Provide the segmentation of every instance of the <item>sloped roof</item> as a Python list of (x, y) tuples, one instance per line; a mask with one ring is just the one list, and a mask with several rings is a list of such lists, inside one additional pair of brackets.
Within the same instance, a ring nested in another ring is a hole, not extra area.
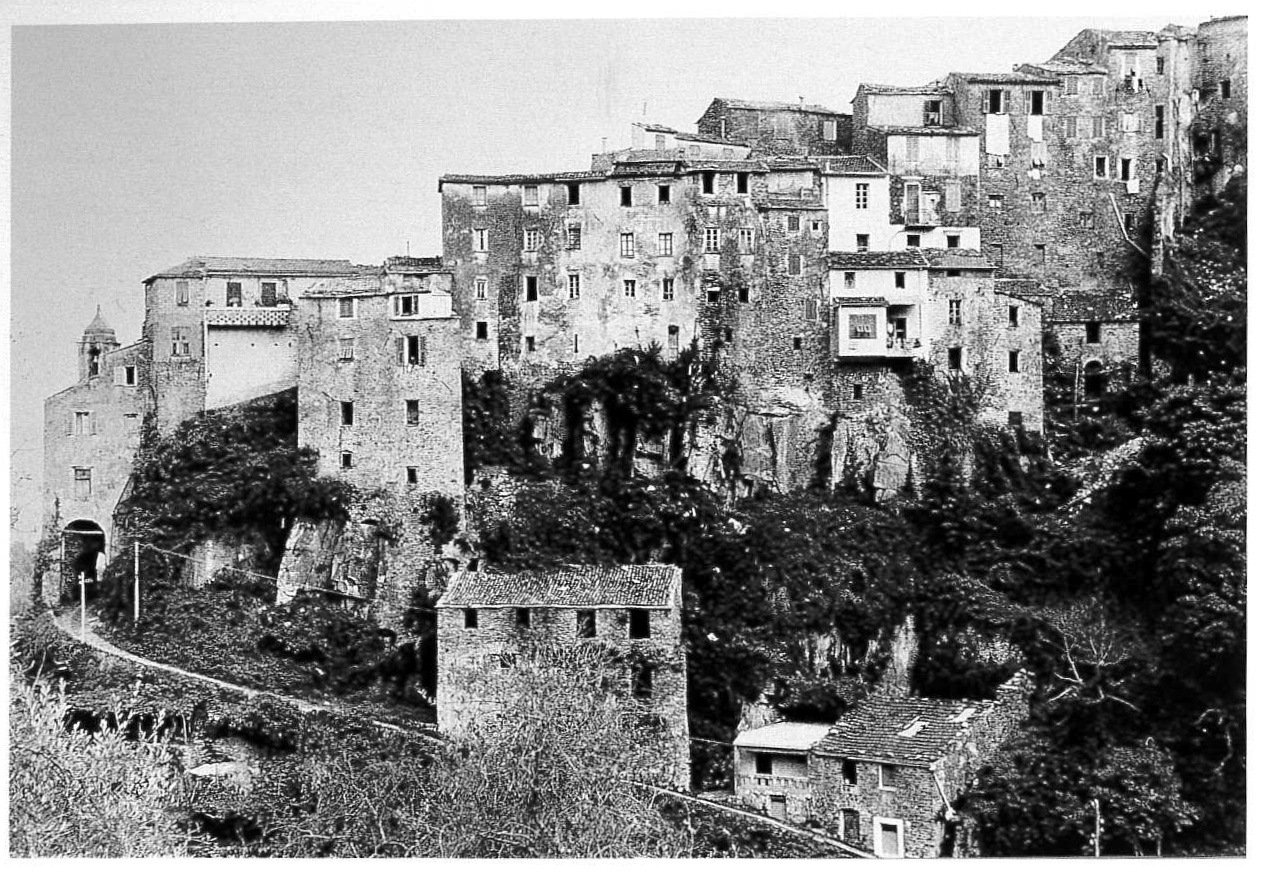
[(899, 86), (871, 83), (860, 83), (857, 91), (874, 94), (938, 95), (947, 95), (951, 93), (939, 82), (935, 81), (921, 86)]
[(979, 132), (978, 128), (962, 126), (936, 126), (870, 125), (866, 128), (886, 134), (910, 134), (926, 136), (977, 136)]
[(1107, 75), (1108, 68), (1089, 61), (1080, 59), (1058, 58), (1043, 63), (1022, 65), (1023, 69), (1027, 68), (1051, 73), (1066, 74), (1098, 74)]
[(323, 276), (346, 275), (357, 271), (360, 266), (346, 260), (226, 257), (206, 256), (194, 256), (170, 269), (154, 274), (145, 279), (145, 284), (158, 277), (200, 277), (207, 274), (260, 275), (265, 276)]
[(1070, 323), (1096, 321), (1138, 322), (1137, 305), (1129, 292), (1123, 289), (1093, 290), (1067, 289), (1049, 299), (1045, 314), (1047, 321), (1055, 323)]
[(760, 159), (769, 170), (780, 171), (798, 171), (819, 170), (819, 161), (808, 157), (776, 156), (765, 156)]
[(308, 287), (301, 295), (305, 297), (329, 295), (364, 294), (377, 294), (385, 291), (383, 280), (379, 274), (374, 274), (321, 280)]
[(731, 109), (762, 111), (791, 111), (837, 115), (844, 115), (821, 105), (784, 102), (755, 101), (742, 99), (716, 98), (711, 103), (721, 103)]
[(84, 336), (95, 335), (115, 335), (115, 331), (103, 317), (100, 306), (98, 305), (93, 319), (85, 329)]
[(681, 158), (670, 161), (658, 162), (615, 162), (611, 173), (611, 177), (650, 177), (673, 176), (679, 173), (682, 163)]
[(385, 264), (387, 270), (426, 270), (437, 271), (443, 269), (443, 256), (391, 256), (386, 259)]
[(1055, 84), (1059, 81), (1055, 78), (1017, 71), (991, 73), (977, 72), (954, 72), (954, 75), (970, 82), (976, 82), (1010, 84)]
[(439, 179), (439, 189), (444, 183), (463, 184), (507, 184), (599, 179), (605, 177), (602, 172), (585, 171), (568, 171), (549, 173), (528, 173), (480, 175), (476, 174), (444, 174)]
[(936, 269), (942, 268), (959, 269), (980, 269), (993, 270), (997, 268), (984, 258), (980, 250), (972, 249), (921, 249), (922, 253), (927, 260), (930, 267)]
[(626, 565), (605, 567), (591, 566), (568, 566), (546, 571), (526, 571), (514, 574), (464, 571), (453, 576), (438, 606), (443, 607), (629, 607), (668, 608), (672, 605), (681, 580), (680, 569), (667, 565)]
[(1110, 46), (1135, 47), (1154, 47), (1158, 44), (1157, 32), (1136, 30), (1103, 30), (1099, 32)]
[(753, 160), (715, 159), (703, 158), (690, 158), (686, 164), (686, 170), (691, 172), (702, 171), (718, 171), (737, 172), (741, 171), (754, 172), (766, 172), (767, 168), (762, 162)]
[(854, 759), (888, 762), (912, 766), (927, 766), (947, 753), (951, 742), (965, 735), (974, 719), (994, 705), (994, 700), (937, 700), (913, 697), (873, 696), (861, 701), (850, 711), (844, 714), (815, 748), (816, 753)]
[(740, 142), (736, 141), (732, 141), (721, 137), (698, 133), (688, 133), (680, 131), (673, 132), (677, 140), (692, 141), (717, 144), (727, 146), (742, 147), (747, 146)]
[(774, 749), (788, 751), (807, 751), (828, 734), (831, 725), (790, 722), (780, 722), (738, 733), (733, 743), (736, 747)]
[(830, 252), (828, 256), (829, 267), (833, 269), (881, 269), (928, 268), (929, 262), (918, 249), (899, 251), (837, 252)]
[(845, 155), (834, 157), (821, 157), (822, 170), (825, 174), (840, 175), (873, 176), (883, 176), (889, 174), (888, 170), (870, 156), (864, 155)]

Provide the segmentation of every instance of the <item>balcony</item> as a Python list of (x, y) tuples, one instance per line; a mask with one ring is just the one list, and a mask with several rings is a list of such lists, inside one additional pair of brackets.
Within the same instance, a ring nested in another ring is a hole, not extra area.
[(809, 777), (752, 774), (736, 775), (736, 785), (738, 790), (749, 789), (774, 789), (780, 793), (791, 792), (803, 793), (810, 790), (810, 781)]
[(911, 228), (933, 228), (941, 225), (941, 217), (936, 207), (932, 208), (927, 206), (913, 207), (904, 210), (904, 226)]
[(900, 337), (896, 335), (887, 335), (886, 349), (888, 358), (910, 358), (924, 354), (922, 344), (919, 338)]
[(205, 323), (210, 327), (223, 326), (271, 327), (278, 328), (287, 326), (291, 307), (287, 304), (282, 306), (268, 307), (211, 307), (204, 310)]

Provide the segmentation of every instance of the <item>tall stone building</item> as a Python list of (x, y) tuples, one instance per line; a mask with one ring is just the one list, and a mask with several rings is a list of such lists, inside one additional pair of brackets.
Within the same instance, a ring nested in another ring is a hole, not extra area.
[(840, 155), (850, 153), (852, 116), (815, 104), (753, 101), (741, 99), (715, 98), (697, 123), (697, 130), (699, 134), (748, 145), (767, 155)]

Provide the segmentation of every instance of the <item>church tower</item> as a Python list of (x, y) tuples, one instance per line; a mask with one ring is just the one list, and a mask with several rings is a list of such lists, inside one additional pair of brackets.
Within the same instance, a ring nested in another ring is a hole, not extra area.
[(104, 319), (98, 304), (95, 317), (85, 330), (79, 345), (79, 377), (80, 381), (99, 376), (103, 369), (104, 355), (115, 350), (119, 347), (115, 332)]

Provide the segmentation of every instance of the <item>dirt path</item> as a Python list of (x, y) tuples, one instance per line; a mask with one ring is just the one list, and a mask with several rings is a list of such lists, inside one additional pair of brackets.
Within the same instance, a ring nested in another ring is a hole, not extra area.
[[(288, 704), (306, 713), (322, 711), (340, 711), (351, 714), (356, 709), (344, 708), (335, 703), (318, 703), (282, 694), (240, 685), (144, 658), (116, 646), (98, 635), (94, 629), (97, 619), (89, 615), (86, 632), (81, 630), (78, 612), (73, 610), (62, 610), (54, 615), (54, 622), (59, 629), (70, 637), (99, 651), (130, 662), (139, 666), (167, 672), (187, 679), (198, 680), (250, 698), (264, 697)], [(439, 738), (437, 734), (420, 729), (405, 728), (389, 722), (369, 719), (373, 725), (390, 731), (424, 736), (435, 739)]]

